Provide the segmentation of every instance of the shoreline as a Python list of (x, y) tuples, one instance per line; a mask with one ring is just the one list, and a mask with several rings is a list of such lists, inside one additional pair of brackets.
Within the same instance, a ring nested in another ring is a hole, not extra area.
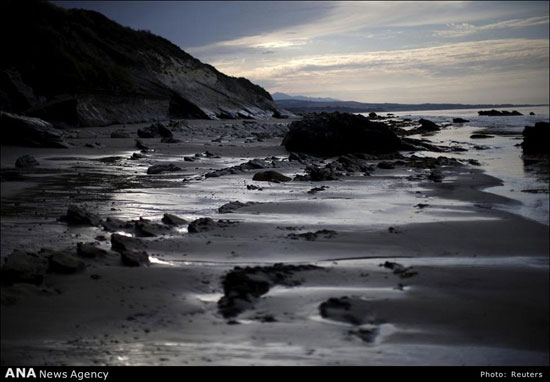
[[(35, 183), (17, 200), (21, 187), (5, 194), (9, 182), (2, 182), (2, 232), (2, 258), (23, 243), (30, 249), (51, 245), (59, 249), (109, 234), (93, 227), (68, 227), (57, 219), (71, 202), (86, 203), (103, 218), (111, 216), (129, 220), (143, 216), (157, 220), (168, 211), (189, 220), (201, 217), (234, 220), (236, 224), (192, 235), (185, 230), (164, 236), (141, 239), (145, 249), (156, 261), (148, 267), (130, 268), (87, 259), (85, 272), (69, 275), (48, 274), (44, 287), (2, 287), (2, 300), (15, 302), (2, 307), (2, 364), (134, 365), (460, 365), (548, 365), (548, 247), (548, 226), (492, 207), (514, 201), (482, 190), (501, 182), (473, 167), (443, 167), (443, 183), (406, 180), (406, 170), (376, 170), (371, 177), (348, 177), (339, 181), (274, 183), (252, 182), (252, 172), (202, 180), (196, 175), (263, 157), (286, 155), (277, 136), (247, 143), (247, 130), (221, 138), (215, 128), (193, 134), (189, 131), (176, 135), (190, 141), (166, 145), (147, 138), (142, 140), (156, 150), (140, 161), (116, 160), (113, 164), (89, 159), (131, 154), (134, 139), (108, 139), (115, 127), (84, 131), (101, 135), (73, 139), (79, 146), (91, 139), (104, 147), (47, 150), (21, 149), (36, 156), (42, 166), (28, 172)], [(216, 304), (224, 292), (220, 281), (236, 266), (277, 264), (314, 264), (321, 268), (291, 276), (295, 286), (274, 286), (251, 307), (239, 314), (232, 325), (220, 315)], [(328, 318), (319, 317), (319, 305), (330, 298), (350, 297), (352, 317), (376, 316), (375, 320), (359, 327), (337, 314)], [(163, 160), (183, 166), (183, 172), (146, 176), (146, 167)], [(311, 241), (289, 236), (323, 229), (334, 230), (335, 236)], [(260, 202), (222, 215), (215, 209), (232, 200)], [(411, 268), (416, 274), (405, 278), (380, 264), (389, 261)], [(221, 157), (183, 163), (182, 157), (207, 150)], [(290, 165), (274, 169), (288, 175), (300, 173), (302, 165)], [(13, 163), (13, 153), (2, 151), (2, 163)], [(311, 196), (307, 190), (323, 185), (329, 188)], [(262, 191), (246, 189), (247, 183), (264, 187)], [(98, 243), (101, 248), (109, 249), (109, 241)], [(197, 130), (212, 121), (197, 122)], [(65, 160), (44, 160), (48, 157), (65, 157)], [(363, 334), (376, 333), (372, 342)]]

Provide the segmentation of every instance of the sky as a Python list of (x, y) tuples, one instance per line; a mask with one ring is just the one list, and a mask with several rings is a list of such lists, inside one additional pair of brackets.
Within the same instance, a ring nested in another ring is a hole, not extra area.
[(426, 1), (380, 1), (219, 1), (51, 1), (61, 7), (93, 9), (122, 24), (137, 29), (145, 29), (168, 39), (195, 57), (229, 75), (247, 78), (272, 92), (366, 102), (431, 103), (492, 103), (549, 104), (549, 3), (545, 1)]

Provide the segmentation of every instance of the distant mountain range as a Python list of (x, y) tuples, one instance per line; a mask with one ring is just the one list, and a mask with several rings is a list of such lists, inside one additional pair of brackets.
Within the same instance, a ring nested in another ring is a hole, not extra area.
[(298, 95), (290, 95), (283, 93), (277, 92), (272, 94), (272, 98), (276, 101), (298, 100), (302, 101), (317, 102), (343, 102), (340, 100), (328, 97), (310, 97)]
[(342, 101), (329, 98), (318, 98), (299, 96), (292, 96), (281, 93), (274, 93), (272, 96), (278, 106), (294, 113), (329, 112), (333, 111), (354, 113), (377, 112), (419, 111), (424, 110), (472, 109), (485, 109), (536, 106), (544, 106), (542, 105), (526, 105), (504, 104), (463, 104), (441, 103), (408, 104), (390, 103), (364, 103), (352, 101)]

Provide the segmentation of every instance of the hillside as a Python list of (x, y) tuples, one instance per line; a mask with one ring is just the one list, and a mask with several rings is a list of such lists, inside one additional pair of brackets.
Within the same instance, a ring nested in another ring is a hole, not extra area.
[(120, 25), (97, 12), (77, 9), (66, 10), (45, 2), (29, 2), (7, 1), (0, 4), (3, 56), (0, 66), (0, 109), (11, 112), (22, 113), (72, 125), (89, 126), (165, 119), (170, 117), (193, 118), (263, 118), (278, 114), (277, 107), (268, 92), (244, 78), (230, 77), (199, 61), (170, 42), (147, 31), (137, 31)]

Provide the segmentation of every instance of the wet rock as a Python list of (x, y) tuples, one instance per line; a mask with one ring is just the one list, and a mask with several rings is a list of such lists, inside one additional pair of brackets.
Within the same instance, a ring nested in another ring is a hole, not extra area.
[(275, 171), (269, 170), (270, 171), (265, 171), (256, 173), (253, 177), (254, 182), (255, 181), (259, 181), (274, 182), (276, 183), (281, 182), (288, 182), (292, 180), (292, 179), (280, 173)]
[(175, 215), (167, 213), (165, 213), (161, 221), (165, 224), (172, 226), (177, 226), (184, 225), (188, 223), (188, 221)]
[(292, 233), (286, 236), (288, 238), (293, 240), (304, 239), (308, 241), (314, 241), (321, 237), (326, 238), (324, 239), (329, 239), (333, 237), (337, 234), (337, 232), (332, 230), (328, 230), (324, 229), (325, 230), (319, 230), (315, 232), (309, 232), (298, 234)]
[(414, 268), (412, 267), (406, 267), (401, 264), (394, 262), (387, 261), (382, 264), (379, 266), (389, 269), (393, 271), (393, 273), (400, 276), (400, 278), (407, 278), (412, 277), (418, 274), (417, 272), (412, 270)]
[(420, 119), (419, 122), (422, 125), (416, 129), (423, 131), (432, 132), (439, 131), (440, 129), (440, 127), (435, 123), (429, 120), (425, 119)]
[(468, 164), (475, 166), (480, 166), (480, 162), (478, 160), (474, 159), (468, 159)]
[(322, 186), (320, 187), (315, 187), (311, 189), (306, 193), (311, 194), (315, 194), (317, 193), (325, 190), (329, 188), (326, 186)]
[(478, 111), (478, 115), (481, 116), (519, 116), (524, 115), (519, 112), (515, 110), (513, 111), (500, 111), (493, 109), (492, 110)]
[(144, 251), (129, 251), (123, 250), (125, 251), (120, 252), (121, 260), (122, 264), (126, 266), (136, 267), (143, 265), (150, 265), (149, 255)]
[(77, 255), (82, 257), (89, 258), (99, 258), (106, 257), (109, 253), (105, 250), (96, 246), (95, 244), (91, 243), (85, 243), (79, 242), (81, 243), (77, 243)]
[(133, 229), (133, 224), (130, 222), (125, 221), (117, 218), (109, 217), (102, 221), (101, 224), (102, 226), (106, 231), (113, 232), (120, 230), (124, 230)]
[(529, 115), (533, 116), (536, 114), (534, 112), (530, 112)]
[(307, 166), (305, 170), (306, 175), (298, 175), (293, 179), (296, 181), (329, 181), (338, 180), (338, 173), (335, 172), (334, 168), (325, 166), (326, 167), (321, 168), (314, 166)]
[(376, 338), (377, 337), (379, 333), (379, 329), (375, 327), (376, 328), (369, 329), (363, 328), (356, 330), (352, 330), (348, 331), (349, 335), (357, 337), (363, 341), (368, 343), (372, 343), (375, 342)]
[(549, 155), (550, 149), (548, 142), (550, 142), (550, 124), (547, 122), (538, 122), (533, 126), (526, 126), (523, 132), (523, 140), (522, 145), (523, 154), (530, 155)]
[(471, 121), (461, 118), (453, 118), (453, 123), (468, 123)]
[(295, 121), (290, 124), (288, 132), (283, 140), (283, 144), (288, 151), (304, 153), (325, 158), (350, 153), (377, 153), (394, 152), (399, 150), (401, 143), (400, 139), (385, 124), (371, 121), (364, 116), (344, 113), (322, 113), (310, 115), (299, 121)]
[(140, 150), (147, 151), (151, 149), (140, 141), (140, 140), (137, 139), (135, 140), (136, 144), (136, 148), (138, 148)]
[(249, 202), (243, 203), (239, 201), (235, 201), (224, 204), (223, 206), (222, 206), (218, 208), (218, 212), (222, 214), (227, 213), (233, 213), (234, 211), (244, 207), (251, 206), (259, 203), (254, 202)]
[(289, 154), (289, 161), (295, 161), (299, 162), (303, 164), (310, 164), (318, 160), (318, 159), (309, 155), (302, 153), (296, 153), (294, 152)]
[(48, 257), (49, 265), (48, 270), (53, 273), (70, 274), (79, 272), (84, 270), (85, 266), (84, 262), (82, 260), (71, 254), (63, 252), (52, 252), (54, 253), (45, 252), (45, 256)]
[(141, 237), (152, 237), (169, 233), (170, 228), (162, 224), (158, 224), (142, 218), (140, 220), (135, 222), (135, 228), (136, 236)]
[(188, 232), (191, 233), (199, 233), (209, 231), (213, 229), (216, 229), (218, 226), (214, 220), (210, 218), (200, 218), (198, 219), (193, 221), (189, 224), (188, 228)]
[(221, 314), (226, 318), (233, 318), (245, 310), (253, 306), (257, 299), (268, 292), (273, 286), (278, 285), (292, 286), (299, 285), (299, 281), (292, 278), (298, 272), (320, 269), (319, 267), (312, 265), (286, 265), (278, 263), (272, 266), (263, 266), (240, 268), (242, 267), (236, 267), (225, 276), (222, 283), (224, 291), (224, 295), (218, 302), (218, 308)]
[(29, 168), (39, 166), (39, 163), (33, 156), (29, 155), (25, 155), (18, 158), (17, 159), (15, 163), (15, 167), (18, 168)]
[(387, 161), (382, 161), (378, 163), (377, 167), (381, 169), (394, 169), (395, 167), (396, 166), (392, 163)]
[(42, 283), (48, 267), (48, 260), (43, 256), (37, 254), (15, 249), (5, 260), (2, 265), (1, 272), (1, 281), (3, 285), (11, 285), (15, 283), (26, 283), (38, 285)]
[(264, 189), (255, 185), (248, 185), (246, 186), (247, 190), (256, 190), (261, 191)]
[(133, 153), (131, 157), (130, 156), (130, 160), (137, 160), (142, 159), (147, 157), (148, 156), (140, 153)]
[(64, 148), (71, 147), (62, 139), (63, 135), (60, 130), (54, 128), (52, 124), (41, 119), (22, 116), (4, 112), (0, 112), (0, 130), (2, 145), (11, 145), (37, 147)]
[(368, 324), (377, 325), (383, 322), (383, 321), (376, 318), (374, 313), (370, 308), (370, 302), (357, 298), (345, 296), (337, 298), (330, 298), (319, 305), (319, 311), (322, 318), (349, 323), (356, 326)]
[(436, 170), (432, 170), (428, 176), (427, 178), (432, 181), (437, 183), (442, 182), (443, 178), (443, 176), (441, 172)]
[(170, 163), (171, 164), (157, 164), (149, 167), (147, 171), (147, 174), (159, 174), (165, 172), (176, 172), (181, 171), (183, 170), (179, 167), (175, 165)]
[(416, 208), (423, 209), (430, 206), (428, 205), (430, 204), (420, 203), (414, 206)]
[(481, 133), (471, 134), (470, 137), (472, 139), (483, 139), (494, 138), (494, 136), (492, 135), (485, 134)]
[(137, 134), (140, 138), (158, 138), (156, 137), (168, 138), (172, 137), (172, 132), (166, 127), (160, 123), (156, 123), (149, 126), (138, 129)]
[(115, 251), (119, 252), (127, 251), (131, 251), (143, 248), (143, 242), (136, 238), (131, 237), (115, 233), (111, 235), (111, 248)]
[(90, 212), (83, 206), (75, 205), (69, 205), (66, 216), (62, 220), (66, 221), (67, 225), (85, 225), (96, 226), (101, 223), (101, 219), (97, 215)]
[(110, 137), (113, 138), (117, 139), (130, 138), (130, 134), (127, 131), (120, 129), (119, 130), (115, 130), (115, 131), (111, 133)]

